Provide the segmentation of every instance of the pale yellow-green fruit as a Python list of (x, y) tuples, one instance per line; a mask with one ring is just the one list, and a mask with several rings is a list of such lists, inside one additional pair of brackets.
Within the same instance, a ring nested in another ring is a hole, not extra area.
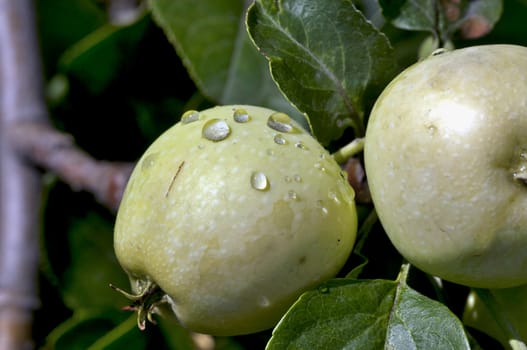
[(417, 267), (433, 275), (468, 286), (494, 288), (511, 287), (527, 283), (527, 48), (510, 45), (491, 45), (461, 49), (434, 55), (410, 67), (392, 81), (377, 100), (368, 123), (365, 144), (365, 165), (372, 196), (379, 218), (392, 242), (402, 255)]
[[(142, 156), (131, 177), (117, 216), (114, 243), (118, 260), (130, 276), (134, 293), (143, 304), (142, 317), (168, 305), (181, 324), (193, 331), (218, 335), (232, 335), (256, 332), (272, 327), (302, 292), (335, 275), (347, 260), (356, 237), (357, 221), (353, 190), (339, 166), (322, 146), (287, 115), (256, 106), (239, 105), (217, 107), (199, 112), (191, 111), (184, 114), (182, 120), (159, 137)], [(165, 293), (144, 291), (152, 286), (158, 286)], [(153, 292), (155, 303), (150, 296)]]
[[(518, 287), (489, 290), (492, 298), (493, 298), (496, 311), (500, 313), (504, 323), (500, 325), (496, 318), (485, 304), (478, 296), (476, 292), (471, 291), (468, 297), (463, 316), (463, 322), (467, 325), (487, 334), (492, 337), (500, 341), (505, 348), (512, 349), (513, 342), (522, 342), (527, 343), (527, 285), (523, 285)], [(510, 327), (511, 325), (518, 334), (511, 334), (512, 332), (504, 330), (502, 327)]]

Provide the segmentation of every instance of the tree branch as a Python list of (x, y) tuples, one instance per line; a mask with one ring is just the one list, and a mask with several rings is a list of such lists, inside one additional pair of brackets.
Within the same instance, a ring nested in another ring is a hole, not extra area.
[(45, 123), (21, 122), (13, 126), (10, 134), (11, 144), (21, 155), (36, 165), (55, 174), (63, 181), (68, 184), (75, 190), (84, 190), (92, 193), (100, 203), (116, 212), (125, 187), (133, 167), (132, 163), (109, 162), (96, 160), (76, 147), (71, 136), (60, 132)]
[(41, 174), (36, 165), (53, 172), (75, 189), (91, 191), (100, 202), (112, 209), (116, 210), (132, 167), (132, 164), (97, 161), (75, 147), (72, 138), (50, 127), (44, 96), (41, 65), (39, 55), (32, 0), (0, 0), (0, 218), (0, 349), (31, 349), (33, 312), (39, 305), (37, 282), (38, 273), (41, 187)]
[(38, 306), (37, 287), (39, 212), (41, 188), (40, 176), (37, 170), (17, 157), (9, 142), (9, 134), (13, 123), (21, 120), (30, 121), (43, 120), (45, 116), (45, 106), (42, 94), (41, 66), (38, 59), (33, 6), (31, 0), (0, 0), (0, 88), (2, 93), (0, 101), (0, 349), (29, 349), (33, 347), (31, 334), (32, 312)]

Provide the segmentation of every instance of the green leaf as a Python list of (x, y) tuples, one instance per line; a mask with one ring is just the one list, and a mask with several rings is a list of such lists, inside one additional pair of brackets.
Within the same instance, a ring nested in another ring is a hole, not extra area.
[(287, 113), (306, 126), (304, 118), (285, 98), (271, 78), (267, 61), (258, 52), (250, 40), (245, 27), (245, 5), (243, 0), (203, 0), (197, 2), (193, 0), (150, 0), (149, 4), (156, 21), (163, 29), (187, 68), (190, 75), (203, 94), (220, 104), (250, 104), (263, 106)]
[(107, 318), (104, 314), (95, 315), (74, 316), (67, 320), (52, 331), (48, 336), (46, 340), (46, 348), (58, 350), (97, 350), (102, 349), (109, 350), (114, 349), (141, 350), (146, 348), (146, 340), (145, 335), (140, 332), (137, 327), (135, 315), (131, 315), (125, 322), (119, 323), (111, 318)]
[(359, 221), (361, 225), (357, 233), (357, 239), (350, 258), (353, 268), (347, 273), (346, 278), (358, 278), (366, 266), (369, 262), (369, 259), (363, 254), (362, 249), (367, 239), (372, 231), (373, 227), (378, 220), (378, 217), (375, 209), (366, 208), (358, 204), (357, 208), (357, 212), (359, 215)]
[(361, 274), (368, 263), (369, 261), (367, 257), (363, 255), (359, 252), (353, 252), (349, 259), (353, 262), (352, 263), (353, 269), (346, 274), (346, 278), (358, 278), (360, 274)]
[(414, 291), (403, 283), (385, 280), (334, 279), (323, 284), (315, 290), (304, 293), (277, 325), (267, 346), (268, 350), (281, 349), (394, 349), (469, 349), (467, 339), (460, 321), (443, 305)]
[(105, 23), (106, 19), (106, 13), (92, 0), (40, 0), (35, 2), (36, 12), (38, 15), (37, 30), (41, 44), (40, 46), (47, 73), (54, 73), (56, 66), (56, 61), (65, 50)]
[(266, 350), (301, 349), (380, 349), (383, 345), (391, 308), (395, 297), (396, 283), (383, 280), (365, 281), (346, 279), (334, 279), (322, 285), (316, 290), (308, 292), (302, 295), (276, 327)]
[(62, 278), (64, 301), (66, 305), (76, 313), (91, 312), (95, 309), (117, 309), (127, 303), (121, 295), (110, 288), (109, 283), (124, 287), (129, 285), (128, 279), (116, 260), (113, 249), (113, 232), (111, 223), (93, 212), (83, 219), (75, 222), (71, 227), (69, 233), (69, 249), (71, 256), (71, 260)]
[(292, 102), (309, 116), (316, 136), (324, 144), (339, 138), (347, 126), (353, 126), (356, 136), (363, 136), (365, 129), (365, 117), (378, 94), (395, 73), (396, 65), (393, 51), (387, 38), (374, 27), (353, 5), (350, 0), (320, 1), (298, 0), (257, 0), (249, 10), (247, 20), (249, 31), (254, 41), (264, 55), (269, 59), (273, 76), (281, 89)]
[(144, 16), (133, 24), (128, 26), (118, 26), (107, 24), (100, 27), (70, 47), (61, 57), (59, 63), (59, 68), (61, 72), (70, 74), (83, 82), (93, 94), (99, 94), (114, 78), (118, 76), (127, 61), (129, 56), (133, 54), (137, 48), (139, 42), (142, 38), (149, 23), (149, 16)]
[(438, 5), (436, 0), (398, 0), (394, 1), (386, 0), (379, 0), (384, 15), (387, 19), (391, 20), (392, 24), (398, 28), (407, 30), (424, 31), (435, 33), (438, 25)]
[(461, 30), (462, 37), (467, 38), (477, 38), (486, 34), (490, 31), (501, 16), (503, 4), (501, 0), (484, 0), (440, 2), (433, 0), (399, 0), (395, 1), (383, 0), (379, 0), (384, 15), (395, 27), (406, 30), (423, 31), (431, 32), (438, 40), (439, 46), (443, 46), (450, 41), (457, 30)]
[(461, 323), (450, 311), (447, 307), (440, 303), (430, 299), (417, 292), (406, 285), (401, 285), (398, 291), (395, 301), (387, 332), (385, 348), (392, 349), (451, 349), (453, 350), (470, 349), (469, 343)]
[(137, 318), (134, 312), (126, 321), (119, 324), (107, 331), (104, 335), (100, 337), (87, 348), (87, 350), (119, 350), (123, 349), (132, 350), (141, 350), (146, 348), (146, 339), (144, 334), (137, 328)]

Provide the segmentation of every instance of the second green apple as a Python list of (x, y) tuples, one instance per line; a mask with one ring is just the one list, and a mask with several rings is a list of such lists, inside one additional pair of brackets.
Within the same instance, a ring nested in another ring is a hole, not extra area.
[(386, 232), (399, 252), (414, 265), (428, 273), (457, 283), (475, 287), (496, 288), (512, 287), (527, 283), (527, 48), (510, 45), (493, 45), (474, 47), (438, 53), (412, 66), (395, 78), (380, 96), (372, 111), (367, 130), (365, 146), (365, 165), (374, 203)]

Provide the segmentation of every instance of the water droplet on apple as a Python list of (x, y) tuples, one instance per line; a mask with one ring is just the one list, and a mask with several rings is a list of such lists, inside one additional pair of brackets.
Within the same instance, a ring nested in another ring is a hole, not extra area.
[(426, 127), (429, 134), (432, 135), (436, 134), (438, 130), (436, 126), (432, 124), (428, 125), (426, 126), (428, 127)]
[(348, 204), (353, 202), (355, 197), (353, 189), (349, 185), (346, 180), (340, 180), (342, 181), (337, 181), (337, 188), (341, 198)]
[(268, 118), (267, 123), (268, 127), (279, 132), (290, 133), (298, 132), (297, 128), (292, 124), (292, 120), (287, 114), (279, 112), (275, 112)]
[(331, 189), (328, 193), (328, 198), (335, 202), (336, 204), (340, 204), (340, 200), (336, 191), (332, 190)]
[(239, 108), (241, 109), (236, 109), (233, 114), (233, 118), (236, 122), (241, 123), (245, 123), (251, 120), (251, 118), (246, 110)]
[(199, 120), (199, 112), (195, 110), (189, 110), (184, 113), (181, 118), (181, 122), (184, 124), (188, 124), (195, 121)]
[(231, 130), (229, 126), (225, 120), (217, 119), (211, 119), (205, 123), (203, 127), (202, 132), (203, 137), (211, 141), (217, 142), (223, 140), (229, 136), (231, 132)]
[(298, 195), (295, 191), (291, 190), (289, 190), (287, 195), (287, 199), (295, 201), (298, 201), (300, 199)]
[(302, 141), (299, 141), (295, 143), (295, 146), (300, 149), (304, 150), (308, 150), (308, 147), (306, 146), (305, 145)]
[(149, 169), (155, 162), (155, 161), (158, 156), (158, 154), (156, 153), (151, 153), (144, 158), (141, 163), (141, 168), (143, 171)]
[(270, 302), (268, 298), (264, 296), (260, 296), (258, 299), (258, 303), (260, 306), (265, 308), (270, 306)]
[(279, 145), (283, 145), (287, 144), (287, 141), (284, 136), (280, 134), (276, 134), (274, 137), (274, 142)]
[(260, 172), (253, 172), (250, 179), (251, 185), (254, 189), (261, 191), (266, 191), (270, 188), (270, 184), (268, 179), (266, 175), (264, 173)]
[(317, 200), (315, 206), (316, 204), (316, 207), (320, 209), (320, 210), (323, 215), (327, 215), (328, 213), (328, 209), (325, 207), (324, 202), (323, 200)]
[(326, 168), (319, 162), (318, 162), (314, 164), (314, 167), (319, 170), (323, 172), (326, 172)]

